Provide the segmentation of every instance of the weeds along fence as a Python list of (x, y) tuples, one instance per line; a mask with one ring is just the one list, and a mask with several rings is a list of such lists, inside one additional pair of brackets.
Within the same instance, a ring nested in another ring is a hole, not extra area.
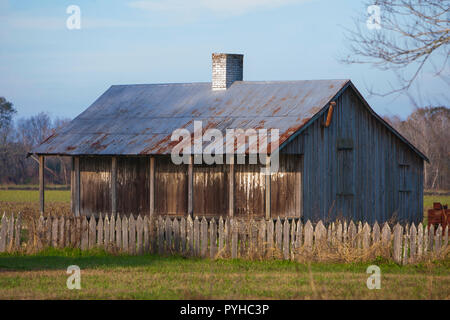
[(97, 218), (40, 217), (22, 220), (20, 214), (16, 216), (4, 214), (1, 221), (0, 232), (0, 252), (36, 252), (47, 247), (91, 249), (99, 247), (113, 253), (141, 254), (145, 253), (176, 254), (191, 256), (217, 258), (241, 258), (260, 259), (275, 258), (300, 261), (363, 261), (380, 257), (392, 260), (400, 264), (414, 263), (426, 259), (435, 259), (448, 258), (448, 225), (444, 231), (441, 226), (427, 228), (420, 224), (403, 226), (397, 223), (392, 229), (386, 222), (381, 228), (377, 223), (373, 225), (342, 221), (337, 221), (326, 226), (320, 221), (314, 224), (308, 221), (304, 224), (299, 220), (242, 220), (230, 218), (216, 220), (196, 217), (178, 218), (170, 217), (151, 219), (147, 216), (142, 217), (108, 216)]

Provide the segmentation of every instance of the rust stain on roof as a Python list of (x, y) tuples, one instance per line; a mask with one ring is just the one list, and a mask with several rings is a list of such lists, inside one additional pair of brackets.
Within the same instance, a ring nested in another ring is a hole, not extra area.
[(279, 129), (281, 143), (306, 123), (330, 101), (350, 80), (309, 80), (301, 81), (250, 82), (242, 81), (235, 82), (225, 91), (212, 91), (210, 83), (200, 83), (153, 85), (120, 85), (111, 87), (87, 109), (69, 124), (43, 141), (41, 145), (33, 149), (32, 153), (77, 155), (81, 154), (98, 155), (105, 154), (110, 155), (169, 154), (178, 141), (171, 141), (171, 133), (178, 128), (190, 128), (195, 120), (203, 121), (203, 131), (214, 128), (220, 130), (225, 137), (225, 129)]

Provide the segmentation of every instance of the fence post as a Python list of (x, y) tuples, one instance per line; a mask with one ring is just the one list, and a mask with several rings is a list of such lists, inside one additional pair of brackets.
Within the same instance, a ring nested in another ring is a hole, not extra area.
[(417, 230), (414, 223), (413, 222), (410, 228), (410, 257), (409, 262), (412, 263), (415, 261), (416, 257), (417, 247), (416, 243), (417, 239)]
[(370, 241), (371, 229), (367, 222), (364, 225), (362, 232), (363, 233), (362, 240), (362, 246), (364, 250), (367, 250), (370, 246)]
[(290, 228), (290, 224), (287, 218), (284, 220), (283, 229), (283, 258), (286, 260), (288, 260), (290, 255), (289, 252), (289, 245), (290, 241), (289, 236)]
[(380, 227), (378, 223), (376, 221), (373, 227), (372, 234), (372, 243), (375, 244), (379, 242), (380, 240)]
[(89, 221), (89, 249), (91, 249), (95, 247), (96, 243), (96, 221), (95, 217), (92, 214), (91, 217)]
[(292, 219), (292, 221), (290, 230), (290, 257), (293, 258), (295, 246), (296, 244), (295, 235), (296, 237), (296, 223), (294, 219)]
[(105, 215), (103, 227), (104, 231), (103, 240), (105, 250), (106, 249), (108, 249), (110, 242), (110, 220), (108, 215)]
[(314, 241), (315, 241), (314, 245), (315, 247), (319, 247), (325, 244), (326, 243), (327, 231), (322, 221), (320, 219), (319, 221), (316, 225), (314, 235)]
[(133, 214), (131, 213), (128, 220), (129, 230), (129, 241), (128, 239), (129, 247), (129, 253), (133, 255), (136, 254), (136, 221)]
[(449, 229), (449, 225), (447, 225), (445, 229), (444, 240), (444, 244), (443, 246), (445, 250), (448, 244), (448, 239)]
[(342, 223), (340, 220), (336, 222), (336, 233), (335, 246), (339, 247), (342, 242), (343, 231), (342, 230)]
[(191, 216), (189, 215), (187, 219), (187, 251), (189, 255), (194, 255), (194, 233), (193, 222)]
[(274, 224), (273, 219), (269, 219), (267, 222), (267, 252), (271, 252), (272, 254), (274, 247)]
[(210, 222), (210, 258), (213, 259), (215, 258), (217, 251), (217, 226), (214, 218), (212, 218)]
[(143, 247), (144, 253), (149, 253), (150, 251), (150, 244), (149, 225), (149, 219), (147, 215), (144, 215), (143, 222)]
[(74, 245), (75, 248), (81, 248), (82, 234), (82, 218), (80, 217), (75, 217), (74, 224), (74, 230), (75, 228), (74, 235), (75, 235), (74, 238), (75, 238)]
[(422, 223), (419, 223), (418, 228), (418, 240), (417, 238), (418, 245), (417, 258), (420, 259), (422, 255), (423, 251), (423, 242), (424, 236), (423, 238), (424, 229)]
[(409, 228), (407, 227), (405, 227), (405, 234), (403, 236), (404, 240), (403, 251), (403, 265), (406, 265), (408, 262), (408, 238), (409, 238), (407, 229)]
[(434, 251), (437, 256), (440, 252), (441, 246), (442, 229), (442, 226), (439, 224), (435, 234), (435, 236)]
[(104, 244), (103, 238), (104, 234), (104, 223), (102, 214), (100, 212), (99, 219), (97, 225), (97, 246), (102, 247)]
[(187, 238), (186, 229), (186, 220), (183, 216), (180, 221), (180, 237), (181, 239), (180, 244), (181, 248), (180, 249), (180, 253), (185, 254), (186, 252), (186, 236)]
[(7, 223), (8, 218), (7, 218), (5, 213), (4, 212), (1, 220), (0, 239), (0, 252), (5, 252), (6, 246), (7, 227), (8, 221)]
[(202, 257), (206, 257), (207, 256), (208, 240), (208, 224), (205, 218), (206, 217), (203, 217), (201, 223), (201, 255)]
[(218, 230), (218, 234), (219, 240), (218, 238), (219, 245), (219, 249), (218, 247), (219, 254), (221, 254), (223, 253), (224, 245), (224, 222), (222, 217), (221, 215), (219, 219)]
[(116, 243), (116, 220), (115, 215), (112, 215), (110, 221), (109, 242), (112, 244), (110, 245), (115, 245)]
[(159, 216), (157, 221), (155, 221), (156, 223), (157, 230), (158, 248), (158, 252), (161, 256), (164, 252), (164, 229), (165, 229), (164, 225), (164, 221), (162, 217), (160, 216)]
[(295, 247), (296, 249), (300, 249), (302, 245), (303, 228), (301, 220), (299, 219), (297, 223), (296, 230), (296, 242)]
[(51, 228), (51, 232), (52, 236), (51, 239), (51, 243), (52, 247), (56, 248), (58, 245), (58, 217), (54, 217), (52, 220)]
[(238, 228), (237, 223), (234, 218), (232, 219), (230, 219), (231, 235), (231, 254), (233, 259), (237, 258), (238, 237)]
[(383, 244), (383, 245), (387, 246), (390, 243), (391, 239), (391, 230), (387, 222), (386, 221), (382, 229), (381, 239)]
[(395, 262), (400, 264), (402, 260), (402, 244), (403, 228), (397, 223), (395, 227), (394, 228), (394, 234), (393, 253), (393, 257)]
[(143, 244), (143, 228), (144, 228), (143, 224), (143, 220), (140, 214), (139, 214), (136, 221), (136, 226), (137, 238), (136, 236), (137, 242), (137, 253), (140, 255), (142, 255), (144, 251)]
[(266, 241), (266, 221), (263, 219), (261, 219), (259, 223), (258, 238), (258, 255), (259, 253), (260, 257), (264, 257), (266, 253), (265, 247), (267, 242)]
[[(81, 250), (85, 250), (88, 249), (88, 241), (89, 237), (88, 222), (86, 216), (83, 216), (81, 220)], [(48, 220), (52, 219), (49, 216)]]
[(35, 244), (37, 248), (38, 251), (42, 250), (43, 246), (43, 239), (45, 234), (44, 229), (45, 224), (44, 217), (41, 215), (40, 215), (35, 232), (35, 233), (33, 236), (33, 244)]
[(279, 252), (282, 252), (282, 223), (279, 216), (277, 217), (275, 228), (275, 235), (276, 247)]
[(435, 232), (434, 227), (434, 225), (431, 225), (429, 229), (428, 237), (427, 242), (428, 240), (428, 251), (432, 252), (433, 250), (433, 244)]
[(22, 222), (21, 213), (18, 213), (15, 224), (15, 238), (14, 246), (15, 250), (19, 250), (21, 246), (21, 242), (20, 244), (21, 238)]
[(357, 230), (355, 225), (352, 220), (349, 225), (349, 239), (352, 248), (356, 248), (357, 246), (357, 238), (356, 240)]
[(304, 245), (307, 251), (311, 252), (313, 247), (313, 236), (314, 232), (312, 224), (309, 219), (305, 225), (304, 231), (305, 235), (304, 241)]
[(193, 230), (194, 228), (193, 236), (194, 234), (194, 254), (195, 256), (199, 256), (200, 252), (200, 223), (197, 216), (196, 216), (193, 223), (194, 227)]
[(115, 237), (116, 245), (119, 250), (121, 250), (123, 249), (122, 238), (122, 220), (119, 214), (118, 214), (116, 219), (115, 222)]
[(173, 234), (173, 248), (175, 253), (179, 253), (180, 251), (180, 228), (179, 223), (177, 218), (175, 217), (172, 224)]
[(345, 245), (349, 245), (347, 244), (348, 240), (348, 228), (347, 221), (344, 221), (343, 223), (343, 227), (342, 244)]

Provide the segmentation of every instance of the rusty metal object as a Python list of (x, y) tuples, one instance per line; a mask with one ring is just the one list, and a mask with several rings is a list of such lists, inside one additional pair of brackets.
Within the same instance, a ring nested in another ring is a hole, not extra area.
[(443, 231), (444, 232), (447, 225), (450, 225), (450, 210), (448, 209), (448, 205), (442, 205), (442, 204), (438, 202), (434, 202), (433, 205), (433, 209), (429, 209), (428, 212), (428, 229), (433, 224), (436, 228), (439, 223), (442, 227)]
[(328, 112), (326, 121), (325, 126), (325, 127), (329, 127), (329, 126), (331, 123), (334, 107), (336, 106), (336, 102), (332, 101), (331, 103), (330, 101), (330, 106)]

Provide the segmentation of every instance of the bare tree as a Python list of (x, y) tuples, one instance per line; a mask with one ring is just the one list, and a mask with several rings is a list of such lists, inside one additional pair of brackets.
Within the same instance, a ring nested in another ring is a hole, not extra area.
[(403, 135), (424, 153), (426, 154), (431, 163), (425, 163), (424, 182), (426, 188), (431, 189), (441, 189), (450, 190), (450, 147), (449, 143), (450, 139), (450, 109), (445, 107), (427, 107), (425, 108), (417, 108), (407, 119), (403, 121), (397, 117), (393, 117), (385, 119), (389, 122)]
[[(355, 30), (346, 29), (346, 33), (350, 54), (340, 60), (345, 63), (367, 63), (381, 70), (392, 70), (398, 78), (398, 85), (391, 85), (389, 92), (379, 93), (370, 90), (372, 94), (384, 96), (398, 92), (407, 91), (414, 82), (426, 64), (431, 64), (434, 68), (434, 74), (450, 84), (449, 80), (442, 74), (447, 65), (450, 52), (449, 44), (450, 40), (449, 0), (377, 0), (366, 3), (366, 7), (377, 5), (380, 10), (380, 29), (370, 29), (366, 27), (367, 16), (354, 19)], [(433, 64), (432, 57), (441, 56), (442, 61), (437, 65)]]

